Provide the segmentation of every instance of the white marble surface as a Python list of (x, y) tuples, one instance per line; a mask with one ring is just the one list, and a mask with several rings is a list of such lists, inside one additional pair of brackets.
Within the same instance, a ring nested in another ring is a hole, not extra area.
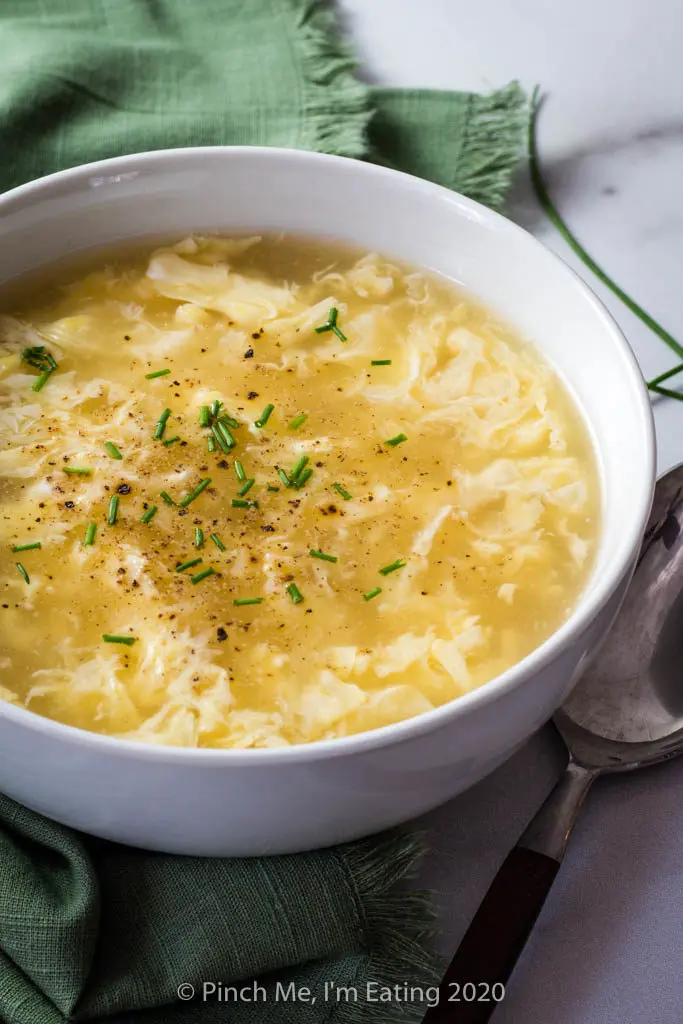
[[(547, 0), (340, 0), (345, 26), (355, 40), (367, 77), (380, 84), (485, 90), (516, 78), (529, 88), (538, 83), (549, 96), (539, 126), (541, 156), (554, 199), (590, 252), (616, 280), (683, 343), (683, 2), (675, 0), (575, 0), (570, 4)], [(590, 796), (559, 877), (494, 1022), (501, 1024), (679, 1024), (683, 1018), (683, 761), (599, 784)], [(553, 783), (561, 764), (561, 752), (550, 733), (538, 737), (491, 778), (425, 820), (432, 848), (423, 876), (439, 893), (443, 910), (442, 949), (452, 952), (498, 866)], [(677, 358), (584, 270), (543, 217), (524, 180), (520, 180), (508, 212), (575, 266), (609, 306), (626, 333), (648, 377), (673, 366)], [(683, 402), (656, 402), (660, 471), (683, 460)]]

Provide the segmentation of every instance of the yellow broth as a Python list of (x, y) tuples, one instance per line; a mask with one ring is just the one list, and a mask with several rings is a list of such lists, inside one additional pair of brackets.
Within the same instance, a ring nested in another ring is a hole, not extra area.
[[(253, 239), (195, 238), (154, 250), (127, 250), (91, 258), (88, 265), (52, 270), (3, 299), (0, 327), (1, 616), (0, 697), (85, 729), (153, 742), (208, 747), (269, 747), (343, 736), (411, 717), (482, 685), (532, 651), (567, 618), (589, 575), (598, 530), (599, 490), (594, 455), (583, 423), (564, 387), (536, 350), (449, 282), (372, 254), (361, 254), (332, 243), (280, 236)], [(58, 364), (39, 391), (34, 389), (49, 356)], [(42, 547), (14, 553), (13, 547), (37, 542)], [(107, 642), (105, 634), (133, 642)]]

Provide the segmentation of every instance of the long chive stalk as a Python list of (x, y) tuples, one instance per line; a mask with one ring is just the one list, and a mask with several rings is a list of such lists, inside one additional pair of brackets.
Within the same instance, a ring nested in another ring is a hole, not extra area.
[[(619, 298), (630, 311), (679, 356), (683, 357), (683, 346), (638, 303), (621, 288), (602, 268), (587, 251), (569, 228), (552, 201), (541, 172), (537, 144), (537, 121), (541, 105), (538, 88), (532, 96), (532, 113), (529, 124), (528, 149), (531, 182), (539, 202), (546, 215), (569, 246), (600, 281)], [(680, 371), (680, 367), (647, 383), (648, 388), (657, 393), (683, 401), (683, 394), (660, 387), (660, 381)]]

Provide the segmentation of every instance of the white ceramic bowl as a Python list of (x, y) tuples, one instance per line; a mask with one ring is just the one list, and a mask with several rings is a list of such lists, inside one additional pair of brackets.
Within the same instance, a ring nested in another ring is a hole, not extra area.
[(461, 283), (537, 343), (569, 385), (590, 427), (599, 459), (603, 491), (602, 536), (594, 572), (571, 619), (528, 658), (482, 688), (418, 718), (348, 738), (274, 750), (226, 751), (155, 747), (104, 737), (61, 725), (0, 701), (0, 790), (52, 818), (98, 836), (162, 851), (216, 855), (251, 855), (300, 851), (359, 837), (409, 819), (448, 800), (492, 771), (540, 727), (562, 702), (611, 625), (630, 578), (650, 504), (654, 478), (654, 438), (649, 401), (635, 359), (615, 324), (587, 287), (571, 271), (523, 230), (474, 202), (422, 180), (360, 162), (300, 152), (253, 148), (211, 148), (157, 152), (118, 158), (53, 175), (0, 196), (0, 283), (73, 252), (140, 236), (181, 235), (194, 230), (286, 230), (337, 238), (435, 270)]

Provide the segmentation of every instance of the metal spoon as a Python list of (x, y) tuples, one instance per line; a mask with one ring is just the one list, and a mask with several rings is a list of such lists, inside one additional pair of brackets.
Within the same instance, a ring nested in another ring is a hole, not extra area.
[(634, 577), (620, 612), (598, 657), (553, 720), (570, 754), (564, 774), (501, 867), (476, 914), (441, 984), (439, 1004), (428, 1011), (423, 1024), (486, 1024), (494, 1012), (556, 876), (578, 813), (590, 786), (600, 774), (627, 771), (664, 761), (683, 753), (683, 464), (657, 481), (653, 506)]

